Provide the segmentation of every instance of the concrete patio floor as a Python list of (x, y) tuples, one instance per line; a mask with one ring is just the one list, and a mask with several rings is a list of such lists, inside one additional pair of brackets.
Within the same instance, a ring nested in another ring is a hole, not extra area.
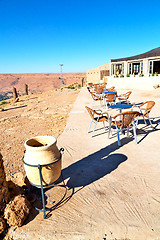
[[(26, 239), (24, 240), (37, 239), (55, 239), (92, 240), (105, 239), (109, 240), (113, 239), (148, 240), (156, 240), (160, 239), (160, 137), (160, 89), (148, 91), (133, 90), (131, 97), (131, 102), (139, 103), (147, 100), (154, 100), (156, 104), (150, 113), (153, 120), (154, 131), (151, 127), (146, 127), (142, 120), (138, 126), (137, 135), (138, 144), (136, 145), (133, 138), (127, 138), (125, 134), (120, 136), (122, 146), (118, 148), (118, 144), (116, 135), (108, 140), (108, 134), (104, 132), (104, 129), (99, 130), (103, 125), (97, 125), (97, 129), (93, 138), (87, 132), (90, 121), (90, 118), (85, 108), (85, 104), (91, 106), (92, 100), (86, 88), (82, 88), (71, 112), (65, 129), (63, 133), (59, 138), (57, 144), (59, 148), (64, 148), (62, 173), (66, 184), (69, 188), (65, 197), (61, 204), (55, 209), (51, 213), (47, 219), (43, 220), (43, 213), (32, 213), (32, 217), (20, 228), (10, 228), (9, 232), (13, 239)], [(64, 195), (64, 188), (58, 187), (46, 191), (47, 201), (48, 205), (53, 199), (56, 203)], [(127, 90), (118, 90), (118, 94)], [(97, 104), (95, 108), (100, 108)]]

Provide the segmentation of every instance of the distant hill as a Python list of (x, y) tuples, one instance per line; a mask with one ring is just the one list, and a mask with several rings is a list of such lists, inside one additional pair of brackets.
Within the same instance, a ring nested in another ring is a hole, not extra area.
[[(21, 94), (23, 94), (24, 90), (24, 85), (27, 84), (29, 88), (30, 93), (42, 91), (51, 90), (61, 87), (61, 83), (59, 77), (60, 77), (60, 73), (35, 73), (31, 74), (0, 74), (0, 96), (1, 94), (0, 100), (6, 96), (6, 97), (12, 95), (12, 91), (13, 87), (16, 87), (17, 91)], [(80, 84), (81, 84), (82, 80), (82, 78), (86, 79), (86, 73), (63, 73), (63, 77), (64, 83), (65, 85), (69, 85), (76, 82)]]

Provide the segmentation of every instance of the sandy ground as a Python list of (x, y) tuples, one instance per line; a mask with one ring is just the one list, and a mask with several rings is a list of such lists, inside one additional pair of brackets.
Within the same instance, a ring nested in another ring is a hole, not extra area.
[[(1, 100), (7, 97), (11, 97), (12, 95), (12, 90), (14, 86), (16, 88), (19, 95), (23, 95), (24, 93), (25, 88), (25, 84), (27, 84), (29, 89), (29, 93), (41, 92), (45, 91), (54, 90), (59, 88), (62, 86), (61, 82), (59, 78), (60, 77), (60, 73), (35, 73), (31, 74), (0, 74), (0, 100)], [(86, 73), (63, 73), (63, 78), (64, 84), (68, 86), (69, 85), (76, 82), (80, 84), (82, 83), (82, 78), (86, 79)]]
[(25, 96), (20, 96), (20, 101), (12, 105), (12, 99), (6, 100), (7, 103), (0, 106), (0, 107), (4, 109), (5, 111), (0, 112), (0, 149), (2, 156), (3, 154), (4, 165), (7, 177), (15, 173), (20, 171), (24, 173), (24, 170), (22, 162), (22, 158), (24, 154), (24, 142), (28, 139), (34, 136), (43, 135), (52, 135), (57, 138), (63, 131), (65, 127), (68, 117), (78, 93), (78, 90), (69, 90), (64, 88), (61, 92), (61, 90), (54, 91), (56, 90)]
[[(130, 98), (132, 102), (140, 103), (149, 100), (154, 100), (156, 104), (152, 111), (151, 116), (155, 130), (145, 126), (143, 121), (140, 121), (137, 132), (138, 145), (135, 144), (134, 139), (121, 135), (121, 139), (122, 147), (118, 147), (116, 135), (109, 139), (103, 128), (96, 131), (96, 136), (92, 138), (87, 132), (90, 118), (84, 107), (86, 105), (92, 106), (92, 99), (87, 91), (84, 87), (77, 96), (78, 91), (71, 90), (48, 92), (35, 95), (25, 96), (21, 97), (19, 102), (14, 105), (9, 104), (5, 106), (6, 111), (0, 112), (1, 116), (1, 151), (3, 155), (5, 168), (7, 175), (13, 174), (18, 171), (24, 172), (22, 161), (25, 140), (36, 135), (55, 135), (58, 139), (58, 147), (64, 147), (63, 164), (62, 170), (65, 182), (68, 187), (67, 195), (62, 203), (44, 221), (43, 214), (32, 210), (30, 217), (21, 228), (11, 227), (8, 234), (9, 239), (20, 240), (40, 239), (45, 240), (57, 239), (90, 240), (156, 240), (160, 240), (160, 230), (159, 226), (160, 218), (160, 194), (159, 187), (160, 183), (159, 172), (159, 158), (160, 152), (159, 148), (160, 134), (160, 89), (149, 91), (134, 90)], [(61, 188), (46, 190), (47, 206), (51, 206), (52, 201), (58, 202), (65, 192)], [(119, 94), (125, 91), (118, 90)], [(97, 104), (95, 108), (101, 108)]]

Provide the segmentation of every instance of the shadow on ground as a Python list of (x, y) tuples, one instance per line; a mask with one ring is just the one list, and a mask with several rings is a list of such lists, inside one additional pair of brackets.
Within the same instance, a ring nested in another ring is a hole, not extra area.
[(24, 106), (18, 106), (6, 109), (3, 110), (6, 111), (16, 109), (27, 107), (27, 105), (22, 105)]
[(67, 185), (69, 188), (84, 187), (94, 182), (108, 174), (115, 170), (120, 164), (127, 160), (127, 156), (122, 154), (110, 154), (109, 156), (109, 152), (108, 147), (106, 147), (97, 152), (86, 157), (72, 164), (66, 168), (62, 171), (64, 179), (70, 178), (68, 179)]
[[(127, 160), (127, 156), (123, 154), (115, 153), (111, 153), (118, 148), (117, 142), (112, 144), (92, 154), (91, 154), (84, 158), (70, 165), (66, 168), (62, 170), (62, 176), (57, 180), (56, 184), (64, 188), (62, 177), (66, 180), (69, 178), (68, 182), (66, 183), (67, 193), (64, 192), (64, 196), (57, 202), (53, 202), (53, 206), (50, 207), (49, 212), (47, 212), (47, 218), (51, 216), (51, 212), (67, 203), (76, 192), (82, 190), (86, 186), (94, 182), (108, 174), (117, 169), (119, 165)], [(40, 189), (32, 188), (37, 197), (37, 200), (34, 205), (42, 210), (42, 205)], [(38, 213), (35, 209), (32, 209), (31, 213), (29, 217), (25, 223), (26, 224), (34, 219)], [(48, 203), (50, 193), (50, 189), (45, 189), (45, 202)], [(127, 142), (132, 140), (127, 139), (122, 141), (124, 146)], [(77, 190), (78, 186), (81, 188)], [(52, 197), (54, 198), (54, 193)], [(54, 187), (51, 188), (54, 189)]]

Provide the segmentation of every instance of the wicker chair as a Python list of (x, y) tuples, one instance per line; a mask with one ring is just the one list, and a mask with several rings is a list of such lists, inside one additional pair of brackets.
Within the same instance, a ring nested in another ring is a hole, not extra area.
[(89, 88), (90, 87), (93, 87), (93, 83), (88, 83)]
[(102, 97), (94, 94), (95, 93), (90, 92), (92, 99), (93, 97), (92, 107), (93, 107), (95, 102), (100, 101), (100, 103), (101, 105)]
[(98, 94), (102, 94), (102, 93), (104, 89), (103, 87), (101, 88), (95, 88), (95, 93)]
[[(96, 111), (92, 109), (87, 106), (84, 107), (87, 109), (87, 110), (91, 118), (91, 121), (88, 129), (88, 133), (93, 122), (95, 124), (92, 132), (92, 138), (97, 125), (97, 123), (102, 122), (103, 122), (104, 128), (106, 131), (105, 122), (109, 120), (109, 116), (108, 113), (104, 113), (104, 114), (100, 111), (102, 110), (96, 110)], [(98, 112), (99, 111), (101, 112)]]
[(115, 86), (112, 86), (112, 87), (107, 90), (109, 91), (115, 91)]
[(116, 100), (117, 93), (116, 92), (114, 93), (104, 94), (103, 99), (104, 97), (104, 103), (106, 104), (106, 108), (108, 105), (115, 104)]
[(120, 100), (120, 102), (125, 101), (128, 103), (130, 102), (128, 100), (132, 92), (133, 91), (129, 91), (124, 94), (120, 94), (122, 95), (118, 96), (118, 100)]
[(90, 93), (91, 92), (90, 87), (87, 87), (88, 92)]
[[(119, 133), (120, 131), (123, 135), (124, 134), (126, 129), (127, 131), (127, 136), (129, 136), (129, 129), (133, 129), (134, 136), (136, 144), (137, 144), (136, 128), (137, 124), (136, 125), (137, 117), (141, 114), (137, 111), (128, 111), (126, 112), (120, 113), (115, 116), (111, 118), (110, 117), (109, 125), (109, 129), (108, 138), (109, 136), (111, 131), (112, 125), (115, 127), (116, 127), (118, 141), (118, 145), (121, 146)], [(121, 120), (117, 120), (117, 118), (119, 119)]]
[[(147, 125), (145, 118), (148, 118), (150, 124), (152, 128), (154, 128), (152, 124), (151, 120), (149, 116), (149, 114), (151, 110), (155, 104), (155, 102), (153, 101), (147, 101), (138, 106), (140, 111), (140, 116), (142, 116), (146, 125)], [(144, 109), (143, 107), (144, 105)]]

